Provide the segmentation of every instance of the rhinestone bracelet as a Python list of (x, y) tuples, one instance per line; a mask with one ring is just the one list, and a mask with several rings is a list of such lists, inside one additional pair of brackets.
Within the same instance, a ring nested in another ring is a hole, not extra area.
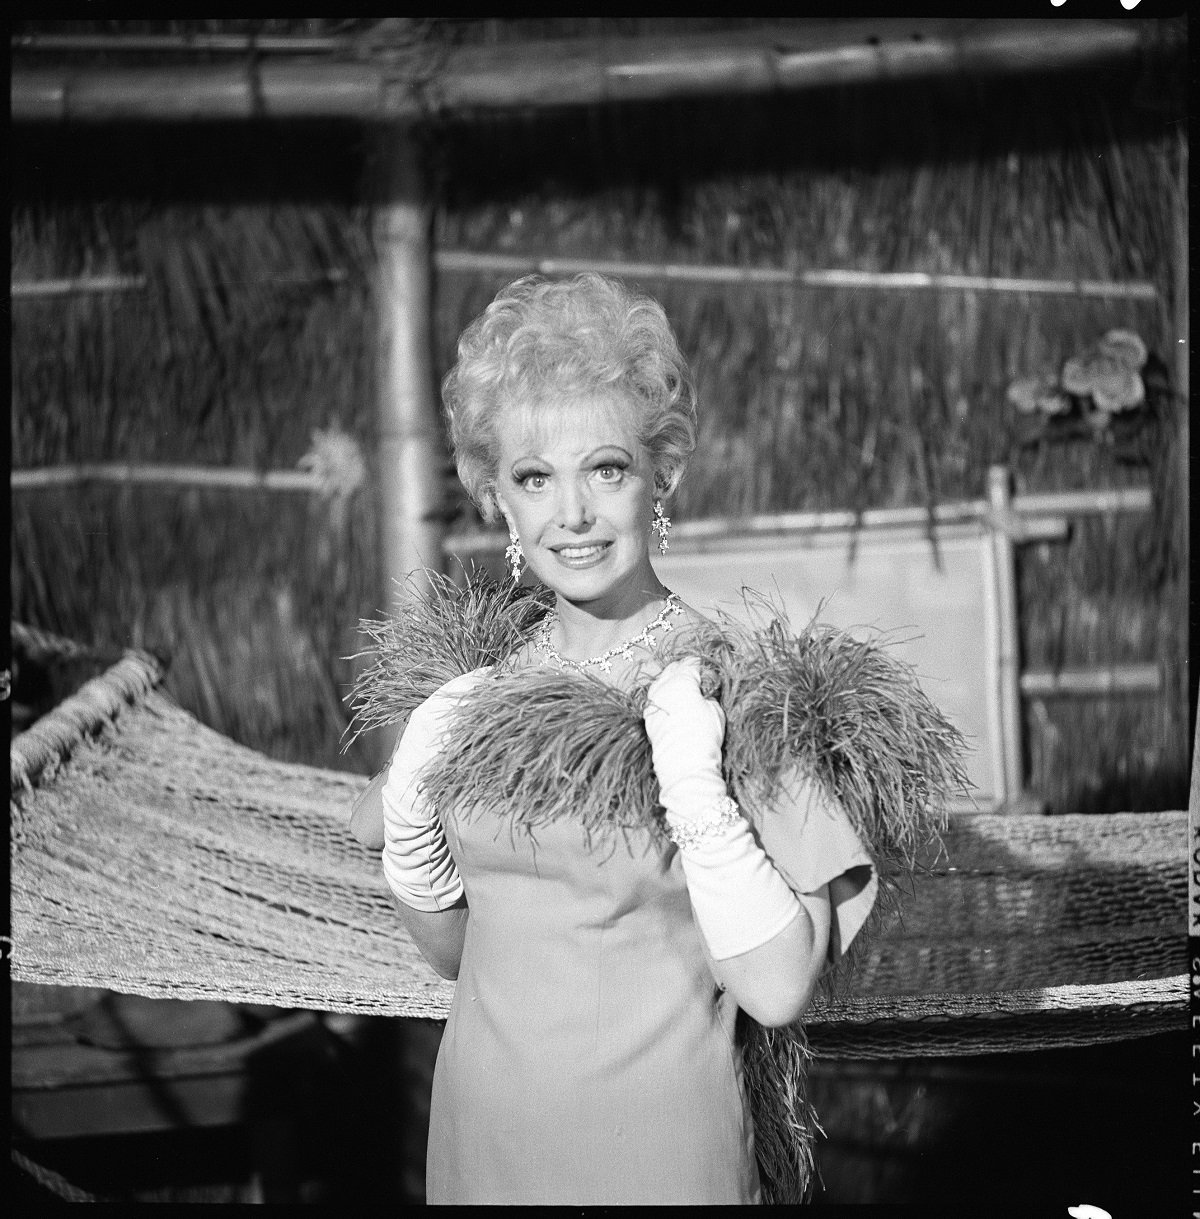
[(727, 795), (720, 798), (713, 812), (704, 820), (694, 823), (683, 823), (677, 826), (665, 821), (665, 832), (668, 839), (681, 849), (692, 847), (720, 833), (728, 827), (739, 822), (742, 818), (738, 804)]

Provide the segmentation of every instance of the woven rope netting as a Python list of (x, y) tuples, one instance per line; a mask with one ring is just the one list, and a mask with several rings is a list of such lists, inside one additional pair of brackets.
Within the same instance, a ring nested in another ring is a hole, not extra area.
[[(376, 856), (348, 833), (348, 809), (365, 778), (268, 759), (202, 726), (157, 689), (161, 674), (153, 659), (131, 652), (12, 741), (12, 978), (23, 982), (102, 987), (150, 996), (226, 1000), (369, 1014), (445, 1017), (453, 988), (425, 965), (397, 919)], [(972, 815), (953, 818), (941, 855), (927, 859), (899, 918), (864, 956), (850, 988), (835, 1001), (817, 1003), (805, 1021), (814, 1047), (827, 1056), (855, 1058), (961, 1054), (1093, 1043), (1181, 1028), (1188, 998), (1182, 930), (1186, 911), (1186, 813), (1164, 812), (1097, 816)]]

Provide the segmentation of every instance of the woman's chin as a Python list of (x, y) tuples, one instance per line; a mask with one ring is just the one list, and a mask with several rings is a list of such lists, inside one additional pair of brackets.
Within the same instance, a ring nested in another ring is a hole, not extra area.
[(572, 602), (586, 602), (596, 600), (611, 592), (620, 585), (619, 581), (598, 578), (595, 574), (571, 572), (551, 571), (544, 574), (541, 581), (555, 593)]
[(562, 561), (555, 557), (537, 565), (533, 573), (553, 591), (571, 601), (588, 601), (600, 599), (634, 582), (637, 569), (617, 566), (611, 553), (606, 553), (597, 560), (587, 564), (574, 564)]

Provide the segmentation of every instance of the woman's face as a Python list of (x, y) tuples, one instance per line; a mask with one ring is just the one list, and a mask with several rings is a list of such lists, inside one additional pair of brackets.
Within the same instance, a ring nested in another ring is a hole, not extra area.
[(508, 408), (497, 421), (499, 457), (495, 495), (510, 526), (515, 528), (533, 575), (571, 602), (594, 602), (658, 586), (649, 562), (648, 542), (654, 495), (654, 471), (650, 454), (638, 437), (633, 409), (617, 396), (596, 394), (552, 403), (542, 412)]

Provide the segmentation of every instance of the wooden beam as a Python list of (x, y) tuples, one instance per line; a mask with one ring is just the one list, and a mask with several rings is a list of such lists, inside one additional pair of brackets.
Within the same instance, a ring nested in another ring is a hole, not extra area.
[(583, 39), (449, 47), (432, 44), (398, 53), (386, 62), (317, 59), (152, 67), (12, 66), (11, 111), (13, 121), (182, 121), (304, 117), (416, 121), (437, 113), (521, 107), (546, 107), (688, 96), (766, 93), (835, 85), (881, 83), (922, 78), (1060, 71), (1135, 59), (1147, 35), (1147, 23), (1136, 20), (883, 19), (839, 20), (666, 38)]

